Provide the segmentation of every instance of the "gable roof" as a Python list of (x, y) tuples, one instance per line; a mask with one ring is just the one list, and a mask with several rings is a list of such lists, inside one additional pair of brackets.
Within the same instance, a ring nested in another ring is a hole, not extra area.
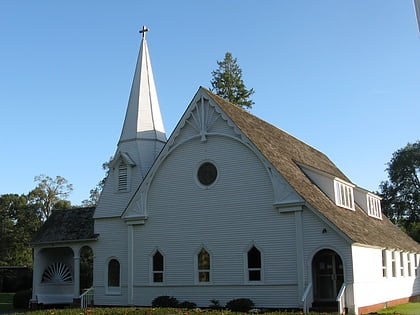
[(65, 210), (55, 210), (41, 227), (30, 243), (34, 245), (45, 243), (65, 242), (85, 240), (95, 240), (99, 234), (94, 234), (94, 223), (93, 216), (95, 207), (90, 207), (88, 208), (77, 208)]
[(234, 105), (204, 88), (200, 88), (206, 92), (209, 96), (255, 146), (261, 153), (284, 177), (287, 181), (308, 204), (350, 238), (353, 242), (371, 246), (377, 246), (386, 248), (420, 252), (420, 245), (403, 232), (384, 216), (382, 220), (369, 217), (357, 204), (355, 211), (347, 210), (339, 207), (318, 188), (305, 174), (299, 166), (299, 164), (307, 165), (346, 181), (351, 182), (334, 164), (326, 155), (280, 129), (260, 119), (239, 107)]

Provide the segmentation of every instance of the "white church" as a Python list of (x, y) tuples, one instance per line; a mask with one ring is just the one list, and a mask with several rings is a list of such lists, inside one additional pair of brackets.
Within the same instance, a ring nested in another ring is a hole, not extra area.
[(300, 309), (306, 312), (316, 305), (334, 305), (339, 313), (362, 314), (388, 306), (413, 300), (420, 296), (419, 273), (420, 245), (398, 229), (381, 211), (380, 198), (350, 181), (324, 154), (298, 139), (201, 87), (196, 92), (171, 135), (167, 139), (159, 105), (144, 31), (122, 131), (98, 205), (94, 208), (55, 211), (33, 239), (34, 260), (32, 305), (70, 303), (81, 298), (80, 271), (80, 251), (88, 246), (93, 252), (93, 286), (88, 291), (95, 305), (130, 306), (149, 306), (157, 296), (169, 296), (195, 303), (200, 307), (208, 307), (214, 299), (222, 305), (235, 298), (250, 298), (257, 308)]

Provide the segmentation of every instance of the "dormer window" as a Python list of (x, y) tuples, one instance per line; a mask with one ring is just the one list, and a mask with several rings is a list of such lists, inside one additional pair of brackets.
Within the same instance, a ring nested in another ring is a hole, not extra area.
[(367, 194), (367, 201), (368, 211), (368, 215), (379, 219), (382, 219), (382, 215), (381, 208), (380, 199), (377, 197), (373, 195), (369, 194)]
[(337, 179), (334, 179), (334, 183), (335, 199), (336, 205), (343, 207), (347, 209), (354, 210), (354, 206), (353, 185)]

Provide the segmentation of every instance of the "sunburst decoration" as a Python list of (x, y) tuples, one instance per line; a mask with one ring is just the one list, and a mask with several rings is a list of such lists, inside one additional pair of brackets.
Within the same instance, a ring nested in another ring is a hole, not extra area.
[(196, 108), (192, 111), (191, 116), (186, 122), (194, 128), (201, 136), (201, 141), (206, 141), (206, 136), (208, 132), (209, 132), (213, 125), (219, 117), (219, 116), (211, 106), (208, 106), (209, 100), (203, 97), (201, 97), (197, 102)]
[(60, 262), (55, 262), (51, 264), (45, 269), (45, 270), (42, 277), (42, 282), (51, 283), (60, 283), (71, 282), (72, 280), (72, 275), (69, 269), (64, 263)]

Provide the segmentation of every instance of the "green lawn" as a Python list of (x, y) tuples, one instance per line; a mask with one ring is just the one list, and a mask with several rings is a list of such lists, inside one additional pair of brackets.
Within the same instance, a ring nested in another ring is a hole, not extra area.
[(377, 311), (378, 314), (393, 314), (412, 315), (416, 315), (420, 314), (420, 302), (410, 302), (412, 303), (408, 303), (395, 306), (387, 308)]
[(8, 311), (13, 310), (13, 299), (14, 293), (0, 293), (0, 312), (3, 311)]
[[(127, 308), (89, 308), (84, 310), (78, 309), (53, 309), (36, 311), (25, 313), (25, 315), (90, 315), (88, 314), (97, 315), (200, 315), (201, 312), (204, 315), (227, 315), (240, 314), (238, 313), (233, 313), (227, 310), (219, 311), (202, 310), (198, 309), (190, 310), (181, 309), (157, 308), (125, 307)], [(409, 303), (383, 309), (374, 313), (382, 314), (403, 315), (420, 315), (420, 302), (415, 303)], [(12, 307), (13, 293), (0, 293), (0, 311), (9, 311), (13, 309)], [(291, 312), (274, 312), (270, 313), (263, 313), (266, 315), (300, 315), (303, 313)], [(314, 315), (319, 313), (310, 313)]]
[[(186, 309), (156, 308), (127, 307), (128, 308), (89, 308), (85, 310), (77, 309), (54, 309), (37, 311), (26, 313), (24, 315), (90, 315), (88, 314), (97, 315), (201, 315), (226, 315), (245, 314), (243, 313), (234, 313), (226, 310), (220, 311), (212, 311), (205, 309)], [(294, 312), (274, 312), (270, 313), (264, 313), (264, 315), (302, 315), (302, 313)], [(314, 315), (319, 313), (310, 313)]]

